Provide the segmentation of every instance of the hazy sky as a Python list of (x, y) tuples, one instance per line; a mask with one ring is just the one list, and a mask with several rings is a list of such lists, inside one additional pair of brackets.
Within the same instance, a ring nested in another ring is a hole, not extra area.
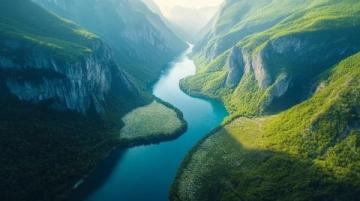
[(198, 8), (210, 6), (216, 6), (220, 5), (223, 1), (224, 0), (154, 0), (155, 4), (156, 2), (160, 8), (164, 14), (164, 15), (168, 15), (175, 6), (181, 6), (193, 8)]

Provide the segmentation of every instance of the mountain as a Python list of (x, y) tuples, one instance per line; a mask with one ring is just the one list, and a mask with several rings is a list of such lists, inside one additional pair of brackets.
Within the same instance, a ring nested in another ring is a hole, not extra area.
[[(350, 0), (340, 2), (336, 1), (323, 1), (309, 2), (304, 0), (286, 1), (281, 0), (277, 1), (262, 0), (257, 2), (235, 1), (227, 1), (212, 28), (203, 41), (196, 46), (194, 57), (198, 65), (198, 71), (197, 75), (183, 81), (182, 88), (194, 95), (204, 95), (223, 100), (229, 111), (237, 115), (250, 115), (269, 114), (284, 110), (306, 99), (312, 92), (317, 77), (323, 72), (343, 59), (357, 52), (360, 48), (358, 15), (356, 9), (358, 4)], [(262, 9), (263, 13), (255, 12)]]
[(172, 9), (172, 10), (169, 17), (168, 17), (170, 22), (176, 27), (181, 30), (185, 34), (184, 36), (188, 41), (195, 42), (199, 39), (198, 35), (202, 28), (204, 28), (206, 25), (215, 14), (217, 10), (217, 7), (204, 7), (195, 9), (182, 6), (177, 6)]
[(318, 90), (312, 97), (300, 104), (277, 115), (254, 118), (241, 117), (229, 122), (201, 142), (190, 154), (185, 160), (172, 190), (171, 200), (199, 201), (204, 200), (222, 200), (226, 201), (241, 200), (253, 201), (264, 200), (279, 200), (284, 201), (297, 200), (301, 201), (338, 200), (357, 201), (360, 195), (360, 128), (360, 52), (344, 60), (323, 75)]
[(118, 132), (122, 124), (120, 120), (123, 115), (137, 106), (146, 104), (150, 101), (139, 91), (129, 77), (116, 63), (111, 51), (99, 37), (83, 29), (71, 22), (60, 18), (28, 0), (1, 0), (0, 5), (0, 68), (0, 136), (1, 142), (0, 193), (2, 200), (62, 200), (79, 178), (88, 173), (104, 155), (118, 143)]
[(158, 14), (152, 11), (140, 0), (105, 0), (101, 1), (93, 0), (67, 0), (63, 1), (47, 0), (33, 0), (37, 3), (63, 17), (70, 19), (102, 37), (110, 46), (114, 51), (116, 60), (122, 68), (124, 68), (134, 79), (138, 83), (143, 87), (150, 87), (153, 82), (157, 80), (162, 71), (169, 61), (170, 61), (186, 48), (186, 44), (168, 27)]
[(171, 200), (270, 200), (317, 200), (357, 200), (360, 194), (359, 155), (360, 96), (359, 92), (360, 74), (359, 68), (360, 58), (360, 2), (352, 0), (337, 1), (333, 0), (310, 1), (306, 0), (267, 0), (251, 1), (227, 0), (212, 23), (208, 26), (205, 38), (195, 46), (193, 57), (198, 67), (196, 75), (182, 81), (181, 86), (186, 92), (195, 96), (204, 96), (219, 99), (223, 102), (231, 114), (222, 127), (217, 129), (195, 147), (184, 161), (173, 187), (171, 195)]
[(143, 0), (144, 4), (154, 13), (158, 15), (166, 25), (168, 27), (173, 31), (173, 33), (177, 35), (181, 40), (186, 41), (191, 41), (192, 39), (187, 32), (174, 23), (170, 21), (165, 17), (160, 9), (156, 3), (152, 0)]
[(143, 1), (151, 11), (155, 13), (161, 17), (164, 22), (175, 34), (179, 36), (182, 40), (194, 43), (203, 35), (199, 35), (200, 30), (202, 30), (205, 26), (215, 14), (218, 8), (215, 6), (204, 7), (200, 8), (195, 8), (197, 9), (181, 6), (175, 6), (168, 15), (169, 16), (165, 17), (161, 10), (153, 0), (143, 0)]
[(162, 12), (156, 3), (152, 0), (143, 0), (143, 2), (151, 11), (159, 16), (164, 19), (165, 19)]
[[(28, 101), (36, 103), (47, 100), (52, 99), (50, 107), (59, 110), (73, 110), (78, 112), (85, 113), (94, 108), (98, 114), (104, 114), (108, 95), (116, 88), (116, 93), (121, 92), (121, 99), (129, 99), (122, 102), (127, 102), (138, 94), (137, 90), (127, 77), (125, 73), (120, 70), (114, 61), (111, 50), (95, 35), (88, 32), (74, 24), (56, 17), (27, 2), (14, 11), (13, 7), (17, 6), (18, 0), (13, 3), (4, 3), (3, 11), (1, 17), (1, 58), (0, 62), (1, 68), (2, 82), (8, 89), (10, 93), (15, 95), (20, 100)], [(40, 12), (29, 17), (23, 13), (28, 6), (32, 12)]]

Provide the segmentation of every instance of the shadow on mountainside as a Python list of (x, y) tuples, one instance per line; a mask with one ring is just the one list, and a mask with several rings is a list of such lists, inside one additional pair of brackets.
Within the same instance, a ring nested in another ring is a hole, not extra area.
[(360, 189), (359, 182), (349, 179), (340, 179), (331, 174), (320, 169), (311, 160), (303, 160), (290, 155), (269, 150), (262, 150), (254, 148), (246, 147), (234, 137), (226, 129), (222, 129), (207, 138), (192, 151), (185, 161), (179, 173), (170, 197), (175, 201), (200, 201), (216, 201), (220, 200), (225, 201), (295, 201), (338, 201), (342, 200), (353, 201), (357, 201), (360, 196)]

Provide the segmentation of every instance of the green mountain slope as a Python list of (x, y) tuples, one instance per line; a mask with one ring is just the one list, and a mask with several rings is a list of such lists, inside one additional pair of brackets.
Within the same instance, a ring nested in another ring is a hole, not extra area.
[(321, 84), (316, 93), (308, 100), (288, 110), (277, 115), (253, 119), (239, 118), (229, 123), (212, 134), (197, 146), (185, 161), (180, 171), (172, 192), (172, 200), (245, 200), (249, 201), (266, 200), (302, 200), (306, 201), (333, 200), (358, 200), (360, 193), (360, 146), (359, 142), (360, 132), (359, 128), (360, 110), (360, 53), (348, 58), (322, 76)]
[[(356, 1), (349, 0), (345, 1), (273, 1), (269, 4), (264, 1), (249, 2), (241, 1), (227, 1), (214, 28), (209, 34), (208, 42), (204, 46), (204, 41), (197, 45), (195, 58), (199, 67), (197, 75), (183, 81), (182, 88), (194, 95), (204, 95), (223, 100), (229, 110), (238, 115), (255, 115), (280, 111), (300, 102), (310, 94), (318, 76), (331, 66), (359, 50), (360, 45), (359, 34), (359, 12), (360, 4)], [(244, 9), (249, 13), (239, 16), (234, 13), (242, 13), (240, 9)], [(233, 40), (228, 39), (229, 34), (234, 36)], [(257, 8), (264, 12), (256, 12)], [(213, 47), (217, 47), (216, 52)]]
[(171, 193), (171, 199), (184, 201), (197, 200), (270, 200), (307, 200), (357, 200), (360, 195), (359, 155), (360, 95), (359, 85), (360, 79), (360, 2), (352, 0), (289, 1), (285, 0), (261, 1), (245, 1), (227, 0), (205, 38), (195, 46), (194, 58), (198, 66), (197, 74), (182, 81), (181, 86), (189, 94), (214, 98), (222, 100), (232, 115), (224, 125), (213, 132), (196, 147), (185, 160), (179, 172)]
[(0, 173), (0, 194), (1, 200), (13, 201), (30, 200), (64, 200), (73, 186), (82, 176), (86, 174), (118, 143), (119, 133), (122, 124), (120, 120), (122, 116), (135, 107), (145, 104), (150, 101), (140, 93), (124, 72), (120, 70), (113, 59), (111, 51), (97, 36), (86, 31), (71, 22), (61, 19), (28, 0), (0, 0), (0, 142), (0, 156), (1, 160)]
[(141, 0), (121, 0), (117, 1), (107, 0), (103, 1), (91, 0), (68, 0), (64, 1), (44, 0), (33, 0), (59, 15), (72, 20), (91, 31), (101, 36), (111, 47), (114, 51), (116, 59), (120, 66), (124, 69), (143, 87), (150, 87), (153, 82), (157, 80), (162, 71), (170, 61), (186, 48), (186, 44), (177, 37), (159, 15), (150, 10)]
[[(26, 1), (22, 4), (18, 0), (10, 2), (2, 1), (0, 20), (1, 52), (0, 63), (2, 80), (9, 90), (22, 100), (38, 102), (55, 97), (55, 102), (68, 109), (85, 113), (91, 109), (91, 104), (104, 109), (111, 99), (109, 96), (119, 99), (123, 103), (129, 102), (118, 109), (123, 113), (132, 108), (130, 99), (137, 103), (136, 98), (141, 99), (139, 92), (122, 71), (116, 66), (110, 49), (95, 35), (86, 31), (73, 23), (59, 18), (33, 3)], [(67, 92), (72, 93), (70, 97), (64, 98)], [(76, 99), (84, 99), (78, 103)], [(105, 113), (99, 109), (98, 113)], [(44, 88), (38, 87), (43, 84)]]
[[(91, 42), (97, 39), (97, 36), (88, 32), (72, 23), (68, 21), (57, 19), (59, 18), (46, 12), (41, 12), (37, 6), (26, 3), (19, 5), (18, 1), (2, 1), (1, 23), (1, 37), (14, 38), (21, 40), (49, 49), (54, 54), (59, 54), (60, 59), (74, 58), (90, 52)], [(24, 12), (29, 5), (29, 16), (24, 16)], [(4, 46), (2, 49), (2, 53), (6, 53)], [(17, 5), (19, 9), (12, 9)], [(41, 19), (43, 21), (38, 21), (37, 19)]]

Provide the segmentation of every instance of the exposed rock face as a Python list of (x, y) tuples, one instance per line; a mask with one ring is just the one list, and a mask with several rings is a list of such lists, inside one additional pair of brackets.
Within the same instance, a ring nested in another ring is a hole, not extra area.
[(268, 95), (266, 100), (264, 104), (265, 104), (265, 108), (266, 107), (270, 106), (273, 102), (275, 98), (278, 98), (284, 95), (288, 90), (291, 84), (291, 76), (290, 76), (286, 74), (280, 74), (275, 82), (268, 90)]
[(272, 80), (270, 76), (267, 72), (265, 65), (264, 59), (264, 55), (265, 55), (263, 51), (260, 52), (252, 56), (251, 65), (251, 66), (254, 71), (256, 80), (257, 80), (258, 84), (261, 89), (265, 89), (271, 85)]
[(244, 74), (248, 73), (253, 72), (260, 88), (264, 89), (268, 88), (271, 84), (272, 80), (270, 76), (266, 71), (266, 67), (263, 60), (264, 58), (264, 51), (254, 55), (250, 54), (247, 50), (238, 48), (239, 47), (233, 47), (229, 56), (228, 63), (229, 68), (229, 72), (226, 79), (226, 86), (231, 88), (236, 87), (239, 83)]
[[(283, 109), (280, 107), (287, 107), (305, 98), (312, 90), (311, 85), (315, 78), (342, 59), (355, 53), (360, 49), (360, 43), (351, 41), (352, 34), (360, 32), (358, 28), (346, 31), (333, 32), (330, 34), (323, 32), (314, 32), (310, 34), (306, 33), (289, 35), (275, 39), (270, 42), (262, 49), (258, 51), (250, 50), (243, 47), (234, 48), (230, 51), (228, 62), (229, 72), (226, 79), (226, 87), (234, 88), (238, 86), (243, 76), (249, 73), (254, 74), (258, 87), (266, 93), (264, 101), (262, 104), (265, 108), (273, 107), (279, 109)], [(291, 101), (287, 94), (291, 94)], [(344, 33), (350, 34), (344, 37)]]
[[(61, 1), (57, 0), (32, 0), (35, 2), (63, 17), (71, 20), (102, 37), (107, 44), (109, 44), (114, 53), (114, 57), (119, 65), (135, 78), (148, 84), (157, 79), (161, 72), (164, 66), (182, 51), (186, 49), (186, 44), (178, 38), (160, 17), (146, 6), (142, 0), (67, 0)], [(147, 79), (143, 80), (146, 75)]]
[(61, 61), (53, 56), (46, 50), (39, 47), (29, 47), (25, 44), (10, 39), (5, 41), (1, 41), (3, 47), (8, 48), (11, 53), (20, 56), (16, 57), (8, 57), (2, 56), (0, 59), (0, 71), (8, 89), (13, 94), (19, 99), (36, 103), (47, 100), (51, 100), (51, 107), (60, 110), (73, 110), (78, 112), (85, 113), (93, 106), (97, 113), (102, 114), (104, 111), (104, 105), (106, 94), (112, 89), (112, 84), (113, 74), (121, 74), (117, 79), (121, 79), (121, 82), (128, 91), (134, 90), (131, 84), (118, 70), (114, 63), (110, 49), (103, 45), (101, 41), (95, 40), (92, 45), (92, 52), (81, 58), (75, 61)]
[(321, 31), (309, 33), (295, 34), (282, 37), (272, 41), (266, 48), (266, 50), (270, 55), (281, 56), (285, 60), (292, 64), (292, 66), (300, 68), (300, 66), (317, 66), (319, 67), (312, 69), (316, 71), (322, 71), (324, 67), (328, 67), (335, 64), (342, 59), (355, 53), (359, 50), (360, 46), (359, 42), (351, 38), (360, 32), (360, 28), (353, 28), (351, 29), (334, 31), (332, 32)]
[(271, 42), (271, 45), (273, 50), (277, 53), (280, 54), (285, 54), (290, 51), (301, 53), (299, 52), (302, 51), (304, 47), (308, 45), (308, 41), (306, 40), (301, 40), (300, 38), (294, 37), (291, 38), (287, 37), (283, 37)]
[(228, 64), (229, 68), (229, 72), (226, 79), (226, 85), (231, 88), (235, 87), (238, 84), (242, 77), (244, 73), (244, 63), (241, 51), (237, 47), (233, 47), (231, 51), (231, 53), (229, 57)]
[(261, 89), (265, 89), (270, 86), (271, 82), (271, 76), (267, 73), (265, 65), (263, 59), (263, 52), (254, 55), (250, 54), (247, 50), (243, 49), (241, 51), (237, 48), (233, 48), (230, 55), (229, 60), (229, 65), (230, 71), (226, 80), (227, 86), (231, 86), (233, 87), (238, 84), (241, 79), (243, 75), (248, 73), (253, 72), (258, 83), (258, 85)]

